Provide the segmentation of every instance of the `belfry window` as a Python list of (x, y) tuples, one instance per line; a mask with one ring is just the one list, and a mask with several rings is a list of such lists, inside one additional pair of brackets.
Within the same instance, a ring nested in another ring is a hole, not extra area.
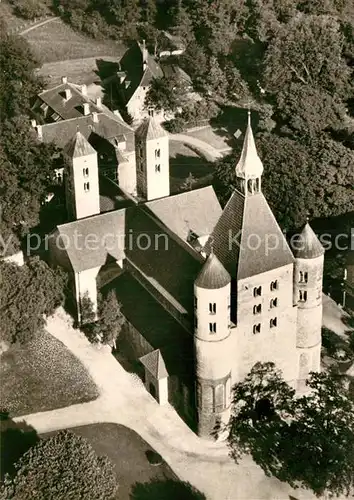
[(278, 303), (278, 299), (276, 298), (272, 299), (270, 301), (270, 308), (272, 308), (277, 307)]
[(303, 302), (306, 302), (307, 300), (307, 291), (300, 290), (299, 293), (299, 300)]
[(209, 303), (209, 313), (211, 314), (215, 314), (216, 312), (216, 303)]
[(276, 279), (274, 282), (273, 280), (270, 284), (270, 290), (273, 291), (278, 289), (278, 282)]
[(260, 333), (261, 329), (261, 325), (260, 323), (253, 326), (253, 332), (254, 334), (259, 333)]
[(308, 281), (308, 272), (304, 272), (300, 271), (299, 274), (299, 282), (302, 283), (307, 283)]
[(257, 304), (259, 305), (255, 305), (253, 308), (253, 314), (260, 314), (262, 309), (262, 308), (261, 304)]
[(253, 289), (253, 293), (254, 297), (261, 296), (262, 292), (262, 287), (260, 286), (261, 287), (256, 287)]
[(160, 158), (160, 149), (156, 149), (155, 152), (155, 158)]
[(90, 186), (89, 187), (89, 182), (85, 183), (84, 184), (84, 190), (85, 192), (89, 192)]
[(270, 328), (276, 327), (277, 325), (277, 318), (272, 318), (274, 319), (270, 319)]
[(212, 333), (216, 333), (216, 323), (209, 323), (209, 332)]
[(155, 172), (157, 172), (157, 173), (161, 171), (161, 169), (160, 164), (156, 164), (155, 167)]
[(83, 175), (84, 177), (88, 177), (89, 175), (89, 169), (87, 168), (83, 168)]

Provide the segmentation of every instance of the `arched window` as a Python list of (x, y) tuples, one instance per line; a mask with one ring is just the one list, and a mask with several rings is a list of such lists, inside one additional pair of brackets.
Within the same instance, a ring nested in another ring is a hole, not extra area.
[(277, 307), (278, 303), (278, 299), (276, 298), (272, 299), (270, 301), (270, 308), (272, 308)]
[(216, 323), (209, 323), (209, 332), (212, 333), (216, 333)]
[(260, 323), (253, 326), (253, 332), (254, 334), (259, 333), (260, 333), (261, 329), (261, 325)]
[(253, 289), (253, 293), (254, 297), (261, 296), (262, 292), (262, 287), (260, 286), (261, 287), (256, 287)]
[(254, 306), (253, 307), (253, 314), (260, 314), (262, 309), (262, 308), (261, 304), (259, 304)]
[(216, 312), (216, 303), (209, 303), (209, 313), (211, 314), (215, 314)]
[(270, 290), (273, 291), (278, 289), (278, 282), (276, 279), (274, 282), (273, 280), (270, 284)]
[(299, 290), (299, 300), (303, 302), (307, 301), (307, 291)]
[(272, 318), (274, 319), (270, 319), (270, 328), (276, 327), (277, 325), (277, 318)]

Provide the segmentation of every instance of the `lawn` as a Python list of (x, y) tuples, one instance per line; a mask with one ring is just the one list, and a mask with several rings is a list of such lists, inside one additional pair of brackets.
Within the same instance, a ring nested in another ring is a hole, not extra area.
[[(155, 479), (162, 481), (170, 479), (175, 480), (179, 480), (170, 468), (166, 463), (156, 466), (151, 465), (148, 460), (146, 453), (153, 450), (139, 435), (130, 429), (120, 425), (111, 423), (103, 423), (77, 427), (70, 429), (71, 430), (87, 439), (99, 456), (106, 455), (115, 466), (119, 490), (117, 499), (122, 500), (130, 500), (132, 486), (136, 483), (148, 483)], [(43, 437), (48, 437), (56, 433), (47, 433)], [(153, 500), (160, 500), (156, 498)]]
[(172, 140), (169, 145), (170, 161), (170, 181), (171, 193), (174, 194), (180, 192), (183, 184), (190, 172), (197, 181), (194, 187), (201, 187), (211, 183), (212, 174), (214, 169), (213, 164), (209, 162), (185, 144)]
[(74, 60), (106, 56), (113, 56), (120, 59), (126, 49), (120, 42), (112, 41), (94, 40), (74, 31), (70, 26), (66, 24), (61, 20), (57, 19), (27, 33), (24, 36), (31, 46), (34, 53), (42, 64), (60, 61)]
[(0, 358), (0, 378), (1, 382), (0, 401), (0, 407), (9, 411), (11, 417), (55, 409), (78, 403), (87, 402), (97, 398), (98, 392), (96, 386), (80, 362), (66, 349), (64, 345), (44, 331), (39, 334), (37, 339), (24, 346), (12, 345)]
[(223, 151), (229, 149), (232, 144), (234, 140), (225, 128), (212, 128), (211, 126), (207, 126), (200, 129), (186, 132), (186, 135), (196, 138), (205, 142), (216, 149)]

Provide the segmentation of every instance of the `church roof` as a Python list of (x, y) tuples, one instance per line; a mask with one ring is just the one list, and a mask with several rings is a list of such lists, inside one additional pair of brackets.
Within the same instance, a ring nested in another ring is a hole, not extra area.
[(246, 196), (238, 191), (234, 191), (214, 229), (210, 239), (207, 243), (205, 249), (207, 253), (211, 252), (211, 241), (213, 241), (213, 251), (225, 268), (233, 278), (242, 279), (266, 272), (294, 262), (294, 258), (283, 234), (262, 192)]
[(243, 147), (240, 159), (236, 167), (236, 173), (237, 177), (245, 179), (246, 178), (257, 178), (261, 176), (263, 172), (263, 165), (258, 155), (256, 148), (253, 132), (251, 126), (250, 113), (249, 111), (248, 118), (248, 123), (244, 139)]
[(136, 135), (144, 140), (152, 140), (157, 139), (168, 136), (168, 133), (163, 128), (157, 121), (154, 117), (149, 117), (143, 121), (143, 122), (136, 131)]
[(88, 141), (81, 133), (80, 131), (77, 131), (73, 138), (68, 142), (63, 151), (63, 153), (70, 157), (79, 157), (93, 154), (97, 154), (95, 150)]
[(231, 277), (214, 253), (211, 253), (208, 257), (206, 261), (195, 282), (195, 285), (200, 288), (211, 289), (217, 289), (222, 288), (228, 285), (231, 281)]
[(151, 352), (140, 358), (139, 359), (140, 361), (151, 374), (154, 378), (158, 380), (169, 376), (161, 353), (159, 349), (156, 350)]
[(172, 196), (146, 202), (145, 206), (167, 226), (172, 231), (183, 240), (187, 241), (190, 230), (199, 237), (210, 235), (222, 212), (221, 206), (211, 185), (206, 187), (181, 193)]
[(314, 232), (311, 227), (308, 223), (306, 223), (297, 240), (296, 244), (293, 245), (293, 251), (295, 258), (310, 259), (316, 258), (324, 254), (325, 250)]

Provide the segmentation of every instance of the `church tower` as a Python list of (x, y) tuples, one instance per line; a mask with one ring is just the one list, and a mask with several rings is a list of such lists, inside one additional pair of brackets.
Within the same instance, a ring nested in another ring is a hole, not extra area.
[(73, 138), (64, 148), (63, 153), (65, 168), (65, 180), (66, 202), (68, 217), (75, 220), (95, 215), (100, 213), (99, 181), (97, 153), (83, 135), (78, 131)]
[(148, 201), (169, 196), (170, 192), (169, 167), (169, 138), (168, 134), (156, 120), (153, 116), (151, 116), (143, 122), (136, 132), (136, 154), (137, 176), (137, 191), (138, 195)]
[(321, 338), (322, 316), (322, 288), (324, 257), (324, 249), (317, 237), (310, 226), (307, 221), (296, 243), (294, 250), (295, 259), (294, 278), (294, 301), (297, 306), (297, 341), (298, 363), (298, 382), (297, 389), (300, 391), (306, 390), (305, 381), (310, 371), (320, 371)]
[(221, 422), (227, 422), (229, 417), (229, 409), (231, 401), (231, 369), (232, 365), (231, 358), (232, 354), (230, 340), (230, 285), (231, 277), (215, 255), (211, 253), (207, 259), (194, 284), (195, 304), (195, 331), (194, 335), (196, 378), (196, 402), (198, 417), (198, 435), (208, 438), (217, 424)]

